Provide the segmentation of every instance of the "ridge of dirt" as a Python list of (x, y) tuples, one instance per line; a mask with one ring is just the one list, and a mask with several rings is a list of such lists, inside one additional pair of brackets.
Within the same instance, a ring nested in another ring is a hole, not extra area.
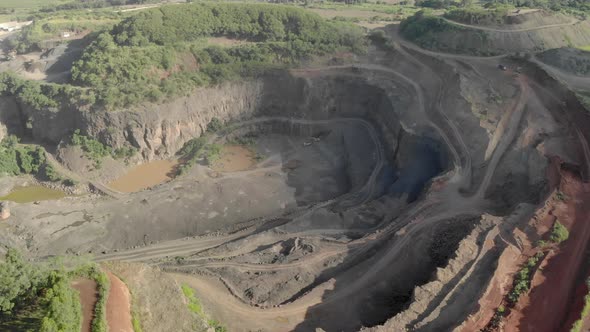
[(186, 332), (205, 331), (205, 323), (189, 311), (186, 305), (183, 294), (180, 289), (180, 285), (169, 274), (162, 272), (158, 267), (150, 267), (143, 264), (112, 261), (101, 263), (115, 274), (121, 277), (129, 289), (131, 296), (131, 309), (141, 326), (143, 331), (171, 331)]
[(486, 239), (480, 245), (481, 237), (487, 239), (490, 234), (494, 234), (493, 226), (489, 224), (490, 220), (493, 224), (493, 218), (486, 222), (484, 218), (468, 236), (461, 241), (457, 250), (455, 251), (454, 256), (444, 268), (438, 268), (433, 281), (418, 287), (414, 289), (410, 306), (404, 311), (396, 315), (381, 326), (369, 328), (363, 328), (362, 331), (401, 331), (409, 328), (413, 329), (420, 326), (418, 323), (423, 322), (427, 318), (426, 314), (437, 315), (435, 312), (444, 300), (444, 296), (453, 292), (461, 283), (461, 279), (457, 280), (458, 277), (465, 277), (470, 267), (475, 264), (479, 257), (486, 251), (490, 249), (491, 246)]
[(83, 278), (78, 278), (72, 282), (72, 287), (78, 291), (80, 298), (80, 302), (82, 306), (82, 325), (81, 332), (91, 332), (91, 327), (94, 316), (94, 311), (95, 305), (98, 299), (98, 294), (96, 281), (91, 279)]

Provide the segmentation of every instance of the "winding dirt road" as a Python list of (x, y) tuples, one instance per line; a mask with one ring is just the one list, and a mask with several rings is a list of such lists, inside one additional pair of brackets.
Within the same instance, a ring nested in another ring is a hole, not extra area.
[(524, 32), (540, 30), (574, 25), (579, 23), (580, 21), (576, 19), (571, 20), (573, 21), (563, 23), (553, 24), (538, 26), (526, 28), (510, 29), (499, 29), (497, 28), (466, 24), (455, 21), (442, 17), (441, 18), (445, 21), (453, 25), (459, 26), (471, 29), (484, 31), (504, 33)]

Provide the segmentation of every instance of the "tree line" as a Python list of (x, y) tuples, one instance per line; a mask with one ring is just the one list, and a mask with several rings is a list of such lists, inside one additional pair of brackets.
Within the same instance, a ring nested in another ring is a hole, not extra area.
[[(124, 107), (146, 101), (159, 101), (164, 98), (187, 94), (195, 87), (216, 84), (241, 77), (250, 77), (258, 75), (268, 69), (293, 64), (312, 55), (320, 55), (340, 50), (363, 52), (366, 46), (364, 34), (360, 28), (346, 22), (327, 22), (317, 15), (298, 8), (263, 4), (209, 3), (186, 5), (166, 6), (146, 11), (126, 19), (109, 31), (102, 32), (85, 50), (80, 60), (73, 64), (72, 77), (74, 83), (95, 90), (97, 102), (108, 108)], [(207, 37), (219, 36), (250, 41), (245, 45), (222, 47), (207, 43)]]

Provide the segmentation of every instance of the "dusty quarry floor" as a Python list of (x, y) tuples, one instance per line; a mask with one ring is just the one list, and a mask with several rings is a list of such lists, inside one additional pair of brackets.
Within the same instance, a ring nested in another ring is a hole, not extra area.
[[(1, 242), (23, 248), (35, 256), (92, 253), (96, 260), (149, 264), (181, 283), (189, 284), (212, 316), (234, 331), (355, 331), (366, 327), (368, 331), (473, 331), (489, 327), (498, 306), (503, 305), (519, 266), (539, 250), (534, 244), (546, 237), (553, 219), (540, 223), (549, 208), (572, 230), (581, 230), (566, 247), (551, 247), (552, 255), (575, 263), (560, 294), (550, 293), (550, 283), (557, 282), (557, 259), (547, 259), (542, 272), (535, 274), (532, 292), (503, 318), (507, 331), (524, 325), (527, 331), (554, 331), (560, 321), (569, 319), (565, 309), (550, 321), (541, 319), (546, 311), (530, 313), (527, 305), (539, 302), (547, 293), (567, 308), (588, 270), (579, 258), (587, 247), (587, 227), (580, 226), (587, 211), (576, 197), (586, 198), (590, 156), (586, 136), (590, 132), (588, 115), (568, 90), (532, 62), (517, 59), (468, 57), (425, 51), (399, 38), (394, 29), (387, 29), (394, 46), (389, 52), (375, 48), (353, 65), (322, 65), (290, 71), (273, 89), (285, 106), (296, 89), (283, 84), (292, 79), (306, 96), (299, 106), (288, 111), (273, 106), (246, 118), (238, 119), (211, 137), (208, 144), (221, 144), (221, 154), (209, 165), (202, 159), (186, 173), (175, 177), (176, 162), (162, 161), (126, 169), (129, 173), (111, 182), (99, 176), (87, 181), (103, 192), (53, 200), (10, 205), (11, 217), (0, 225)], [(566, 191), (569, 201), (555, 202), (558, 191)], [(505, 72), (497, 68), (500, 61), (509, 67)], [(130, 296), (121, 287), (119, 297)]]

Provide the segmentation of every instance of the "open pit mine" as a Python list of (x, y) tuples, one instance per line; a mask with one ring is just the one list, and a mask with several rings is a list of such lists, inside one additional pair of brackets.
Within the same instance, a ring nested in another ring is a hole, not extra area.
[[(275, 68), (257, 76), (200, 87), (182, 95), (111, 110), (80, 108), (72, 104), (37, 108), (8, 92), (0, 96), (0, 138), (15, 135), (20, 143), (44, 146), (47, 165), (73, 183), (71, 187), (24, 176), (0, 177), (0, 242), (4, 248), (17, 248), (35, 263), (55, 259), (87, 259), (111, 276), (111, 289), (123, 289), (128, 299), (124, 310), (140, 320), (144, 331), (191, 331), (208, 329), (235, 331), (567, 331), (581, 317), (589, 270), (590, 210), (590, 112), (580, 98), (580, 87), (590, 88), (590, 77), (573, 77), (536, 59), (512, 53), (480, 56), (426, 49), (403, 38), (396, 24), (381, 29), (386, 46), (372, 42), (364, 54), (329, 56), (287, 68)], [(123, 161), (107, 155), (98, 165), (84, 147), (92, 139), (114, 148), (130, 146), (137, 152)], [(198, 300), (199, 310), (190, 313), (185, 304)], [(559, 230), (570, 231), (566, 240), (556, 237)], [(197, 144), (199, 153), (185, 153)]]

